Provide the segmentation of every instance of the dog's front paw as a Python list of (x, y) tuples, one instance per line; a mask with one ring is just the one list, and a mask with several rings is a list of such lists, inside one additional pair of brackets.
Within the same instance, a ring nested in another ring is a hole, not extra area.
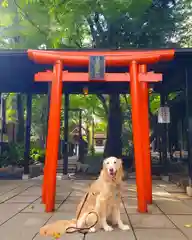
[(130, 227), (128, 225), (124, 225), (124, 224), (118, 227), (120, 228), (120, 229), (124, 231), (129, 230), (130, 230)]
[(106, 232), (114, 231), (113, 230), (113, 228), (111, 226), (107, 225), (108, 226), (103, 227)]
[(96, 228), (94, 227), (93, 227), (89, 229), (89, 233), (92, 233), (96, 232)]

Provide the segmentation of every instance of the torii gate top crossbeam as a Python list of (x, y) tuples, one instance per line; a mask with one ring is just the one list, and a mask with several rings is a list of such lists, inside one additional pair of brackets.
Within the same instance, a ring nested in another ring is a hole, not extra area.
[(94, 51), (90, 52), (82, 51), (67, 52), (63, 51), (55, 51), (37, 50), (33, 50), (29, 49), (28, 51), (28, 55), (30, 59), (38, 63), (45, 64), (53, 64), (58, 60), (60, 60), (65, 64), (73, 66), (75, 65), (78, 66), (88, 66), (89, 62), (89, 57), (94, 55), (105, 56), (105, 62), (106, 66), (125, 66), (129, 64), (130, 62), (135, 61), (139, 64), (146, 64), (155, 63), (159, 61), (168, 61), (172, 59), (173, 59), (175, 52), (174, 50), (170, 50), (138, 51), (115, 51), (117, 52), (109, 51), (104, 52), (100, 51)]

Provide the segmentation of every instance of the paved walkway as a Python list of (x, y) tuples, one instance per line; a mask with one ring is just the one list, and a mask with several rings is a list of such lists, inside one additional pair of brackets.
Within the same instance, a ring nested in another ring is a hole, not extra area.
[[(76, 206), (86, 187), (91, 182), (87, 180), (85, 181), (79, 180), (74, 181), (68, 180), (58, 181), (57, 186), (56, 209), (58, 210), (54, 213), (45, 214), (43, 206), (40, 202), (41, 186), (41, 180), (27, 180), (25, 181), (0, 181), (0, 240), (33, 240), (52, 239), (48, 238), (40, 237), (38, 233), (40, 227), (49, 222), (62, 219), (70, 219), (74, 217)], [(192, 198), (187, 197), (182, 191), (172, 184), (167, 184), (161, 181), (154, 181), (153, 186), (154, 204), (150, 206), (148, 214), (139, 214), (136, 210), (136, 188), (133, 180), (129, 180), (124, 186), (123, 198), (124, 204), (121, 209), (123, 220), (131, 225), (131, 230), (125, 232), (118, 230), (114, 230), (114, 232), (108, 233), (101, 231), (97, 233), (88, 234), (85, 240), (94, 240), (99, 239), (112, 240), (116, 239), (141, 240), (181, 240), (192, 239), (192, 228), (186, 228), (185, 224), (192, 224)], [(81, 240), (83, 235), (77, 234), (65, 235), (60, 239), (73, 240)]]

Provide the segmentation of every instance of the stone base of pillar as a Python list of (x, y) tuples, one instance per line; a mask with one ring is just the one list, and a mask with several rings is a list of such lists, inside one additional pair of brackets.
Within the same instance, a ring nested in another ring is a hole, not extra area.
[(29, 174), (23, 174), (22, 176), (22, 180), (26, 180), (30, 179), (30, 178)]
[(192, 197), (192, 186), (187, 186), (186, 188), (186, 192), (189, 197)]

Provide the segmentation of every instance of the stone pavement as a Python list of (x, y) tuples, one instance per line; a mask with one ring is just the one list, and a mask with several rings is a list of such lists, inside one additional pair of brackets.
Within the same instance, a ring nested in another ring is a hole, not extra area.
[[(87, 186), (91, 182), (88, 180), (58, 180), (57, 185), (56, 210), (54, 213), (44, 213), (44, 208), (40, 200), (41, 190), (41, 180), (18, 180), (16, 181), (0, 181), (0, 240), (49, 240), (49, 238), (40, 237), (38, 233), (41, 226), (47, 223), (62, 219), (70, 219), (74, 217), (76, 207)], [(136, 189), (134, 180), (128, 180), (123, 187), (123, 202), (121, 212), (123, 220), (131, 226), (131, 230), (124, 232), (117, 229), (110, 233), (101, 231), (96, 233), (88, 234), (85, 240), (94, 240), (99, 239), (112, 240), (116, 239), (143, 240), (183, 240), (192, 239), (192, 228), (186, 228), (185, 224), (192, 224), (192, 198), (187, 197), (179, 188), (172, 184), (159, 181), (153, 181), (153, 193), (154, 203), (149, 208), (149, 214), (140, 214), (137, 212)], [(73, 240), (81, 240), (83, 235), (77, 234), (63, 235), (60, 239)]]

